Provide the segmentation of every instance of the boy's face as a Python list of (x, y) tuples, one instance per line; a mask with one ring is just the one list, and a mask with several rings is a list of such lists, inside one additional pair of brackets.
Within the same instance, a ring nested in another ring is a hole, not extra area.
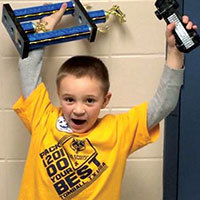
[(97, 79), (86, 76), (79, 78), (70, 74), (63, 78), (60, 83), (60, 87), (58, 93), (59, 98), (63, 113), (65, 118), (73, 132), (79, 133), (83, 133), (89, 131), (95, 124), (97, 120), (99, 113), (101, 109), (106, 107), (109, 102), (111, 95), (110, 93), (104, 94), (101, 84), (103, 84)]

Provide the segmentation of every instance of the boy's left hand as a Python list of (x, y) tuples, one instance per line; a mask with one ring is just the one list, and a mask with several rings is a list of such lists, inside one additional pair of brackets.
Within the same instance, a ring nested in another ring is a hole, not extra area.
[[(169, 47), (175, 47), (175, 38), (173, 34), (173, 30), (175, 29), (175, 23), (172, 23), (168, 25), (166, 31), (166, 36), (167, 42)], [(193, 29), (197, 30), (197, 25), (193, 25), (193, 22), (189, 20), (189, 17), (185, 15), (182, 18), (182, 22), (186, 25), (186, 29), (189, 30)]]
[[(166, 29), (166, 39), (168, 47), (167, 58), (166, 63), (170, 68), (179, 69), (183, 67), (183, 62), (184, 54), (177, 49), (176, 44), (175, 37), (173, 33), (173, 31), (175, 28), (175, 23), (172, 23), (168, 25)], [(197, 30), (197, 26), (192, 23), (189, 19), (189, 17), (185, 15), (185, 16), (182, 17), (182, 22), (186, 25), (186, 29), (189, 30), (193, 29)]]

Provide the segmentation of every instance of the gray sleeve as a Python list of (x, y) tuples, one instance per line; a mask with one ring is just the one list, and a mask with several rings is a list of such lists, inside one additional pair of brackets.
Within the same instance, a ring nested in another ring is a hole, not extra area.
[(165, 66), (162, 74), (158, 88), (154, 97), (150, 100), (148, 108), (147, 121), (147, 125), (149, 129), (152, 128), (163, 119), (169, 115), (175, 108), (179, 98), (180, 89), (182, 84), (183, 84), (183, 79), (184, 69), (178, 69), (180, 70), (173, 69), (167, 66)]
[(44, 49), (37, 49), (29, 52), (29, 56), (27, 58), (23, 59), (20, 58), (19, 61), (18, 65), (21, 79), (22, 89), (23, 94), (24, 98), (27, 98), (31, 93), (38, 85), (42, 80), (41, 77), (42, 59), (44, 51)]

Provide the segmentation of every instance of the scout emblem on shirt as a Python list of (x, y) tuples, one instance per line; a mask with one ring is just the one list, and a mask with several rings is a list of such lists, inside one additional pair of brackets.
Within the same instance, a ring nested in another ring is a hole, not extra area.
[(91, 160), (97, 155), (96, 149), (94, 148), (87, 138), (85, 139), (79, 139), (78, 137), (68, 136), (66, 136), (62, 137), (67, 139), (62, 140), (62, 144), (61, 144), (65, 150), (66, 153), (73, 169), (75, 170)]
[(78, 154), (79, 151), (81, 151), (85, 150), (86, 147), (85, 146), (86, 141), (84, 140), (73, 139), (73, 140), (70, 145), (71, 148)]

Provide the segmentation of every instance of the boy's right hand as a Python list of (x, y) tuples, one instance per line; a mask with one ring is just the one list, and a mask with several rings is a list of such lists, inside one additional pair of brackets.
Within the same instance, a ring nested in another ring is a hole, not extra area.
[(67, 7), (67, 4), (65, 3), (63, 3), (61, 7), (56, 13), (52, 14), (49, 16), (43, 17), (40, 21), (45, 24), (46, 24), (46, 29), (50, 31), (54, 30), (55, 26), (59, 23)]

